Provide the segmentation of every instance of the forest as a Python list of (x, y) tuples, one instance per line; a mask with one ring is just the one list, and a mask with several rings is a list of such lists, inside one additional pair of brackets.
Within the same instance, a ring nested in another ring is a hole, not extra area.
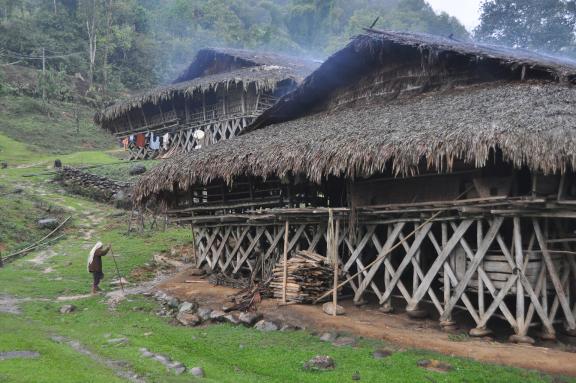
[[(271, 51), (322, 59), (343, 46), (348, 40), (378, 19), (375, 26), (382, 29), (426, 32), (461, 39), (473, 39), (569, 55), (573, 55), (576, 8), (573, 0), (487, 0), (482, 5), (481, 24), (473, 31), (468, 31), (454, 18), (444, 13), (438, 14), (423, 0), (107, 0), (0, 0), (0, 63), (5, 68), (10, 65), (31, 67), (44, 70), (40, 83), (51, 90), (51, 96), (64, 99), (69, 96), (63, 80), (67, 74), (85, 80), (92, 95), (102, 101), (124, 91), (144, 89), (172, 81), (201, 47), (220, 46)], [(0, 93), (2, 89), (2, 71), (0, 71)]]

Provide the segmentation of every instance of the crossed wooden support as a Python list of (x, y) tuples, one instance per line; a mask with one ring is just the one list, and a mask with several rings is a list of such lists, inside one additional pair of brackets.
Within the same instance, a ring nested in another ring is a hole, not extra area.
[[(339, 236), (337, 246), (343, 272), (351, 276), (349, 285), (353, 292), (355, 302), (362, 302), (367, 294), (374, 294), (380, 305), (391, 308), (393, 295), (405, 301), (407, 311), (416, 310), (425, 299), (438, 311), (442, 323), (452, 323), (454, 308), (464, 309), (480, 329), (486, 328), (490, 319), (497, 316), (506, 320), (518, 336), (526, 336), (531, 327), (538, 325), (547, 336), (555, 336), (555, 324), (562, 321), (568, 330), (576, 333), (576, 307), (570, 294), (576, 271), (576, 262), (571, 256), (557, 256), (558, 251), (548, 248), (549, 225), (541, 226), (544, 219), (512, 216), (491, 216), (482, 218), (440, 219), (429, 222), (399, 221), (388, 223), (368, 223), (360, 225), (358, 238), (354, 241), (344, 235)], [(233, 275), (243, 270), (265, 274), (271, 271), (283, 252), (286, 227), (281, 223), (255, 225), (243, 224), (196, 228), (196, 245), (199, 253), (198, 266), (206, 265), (212, 270)], [(327, 247), (326, 222), (295, 222), (289, 225), (288, 240), (288, 253), (300, 248), (323, 253)]]

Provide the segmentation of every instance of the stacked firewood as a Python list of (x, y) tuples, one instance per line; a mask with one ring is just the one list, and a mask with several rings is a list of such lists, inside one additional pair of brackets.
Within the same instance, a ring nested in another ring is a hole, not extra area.
[(272, 279), (268, 279), (268, 280), (255, 283), (230, 297), (233, 304), (226, 311), (238, 310), (239, 311), (251, 311), (255, 310), (257, 305), (261, 302), (262, 298), (269, 297), (269, 284)]
[[(333, 280), (333, 270), (332, 266), (328, 264), (326, 258), (313, 252), (307, 251), (297, 251), (287, 260), (286, 297), (286, 301), (291, 302), (310, 303), (327, 291), (332, 288)], [(284, 267), (283, 260), (280, 260), (273, 271), (273, 279), (270, 284), (274, 298), (283, 299), (284, 277)]]

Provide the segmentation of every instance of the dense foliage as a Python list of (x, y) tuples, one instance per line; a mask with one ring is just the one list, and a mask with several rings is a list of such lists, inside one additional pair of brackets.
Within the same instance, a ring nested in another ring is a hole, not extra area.
[(22, 64), (42, 69), (42, 56), (46, 57), (47, 70), (80, 76), (90, 83), (92, 92), (105, 95), (107, 90), (139, 89), (170, 81), (188, 63), (199, 48), (209, 46), (225, 46), (283, 52), (322, 58), (339, 48), (353, 35), (359, 33), (379, 16), (378, 28), (421, 31), (467, 38), (467, 32), (457, 20), (445, 14), (436, 14), (424, 0), (135, 0), (0, 0), (0, 62)]
[(475, 37), (481, 40), (517, 47), (554, 53), (560, 53), (573, 56), (576, 48), (576, 1), (572, 0), (486, 0), (482, 6), (481, 23), (475, 32)]

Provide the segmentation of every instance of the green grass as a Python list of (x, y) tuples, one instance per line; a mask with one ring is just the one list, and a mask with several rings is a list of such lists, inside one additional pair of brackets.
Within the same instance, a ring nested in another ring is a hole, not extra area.
[(0, 321), (2, 332), (0, 340), (0, 351), (37, 351), (41, 355), (35, 359), (13, 359), (0, 362), (0, 382), (23, 383), (42, 383), (46, 382), (73, 383), (83, 382), (104, 383), (110, 383), (123, 382), (123, 380), (116, 377), (112, 371), (101, 364), (94, 361), (87, 356), (78, 353), (67, 345), (54, 342), (50, 338), (52, 331), (51, 327), (47, 329), (37, 322), (16, 320), (8, 314), (0, 314)]
[[(37, 151), (58, 154), (65, 154), (75, 152), (79, 150), (103, 150), (113, 148), (114, 142), (111, 136), (94, 125), (92, 119), (94, 113), (93, 109), (83, 105), (53, 101), (43, 104), (41, 100), (25, 96), (6, 96), (0, 97), (0, 132), (13, 139), (31, 146)], [(79, 117), (79, 126), (77, 126), (75, 112)]]
[[(78, 302), (78, 312), (63, 316), (58, 313), (58, 305), (53, 303), (37, 304), (28, 304), (25, 309), (27, 315), (51, 326), (56, 331), (77, 339), (99, 354), (107, 357), (128, 361), (139, 374), (146, 376), (153, 381), (189, 382), (191, 377), (172, 377), (167, 381), (165, 368), (156, 362), (139, 357), (139, 348), (145, 347), (154, 352), (165, 354), (189, 366), (201, 366), (206, 370), (206, 382), (350, 382), (352, 374), (358, 371), (365, 382), (424, 382), (428, 381), (445, 382), (544, 382), (552, 380), (534, 372), (527, 372), (499, 366), (489, 366), (463, 359), (440, 356), (433, 353), (417, 351), (399, 351), (382, 360), (374, 360), (370, 354), (376, 347), (390, 347), (378, 341), (361, 340), (359, 347), (335, 347), (304, 331), (290, 332), (263, 333), (256, 330), (224, 324), (201, 328), (188, 328), (170, 325), (165, 320), (154, 315), (155, 303), (143, 298), (136, 298), (119, 306), (116, 311), (110, 311), (97, 297)], [(316, 355), (329, 355), (335, 360), (337, 368), (332, 371), (323, 372), (307, 371), (302, 368), (304, 362)], [(433, 358), (449, 362), (454, 369), (447, 373), (433, 372), (417, 367), (417, 360)], [(111, 346), (106, 339), (124, 337), (129, 339), (128, 344)]]

